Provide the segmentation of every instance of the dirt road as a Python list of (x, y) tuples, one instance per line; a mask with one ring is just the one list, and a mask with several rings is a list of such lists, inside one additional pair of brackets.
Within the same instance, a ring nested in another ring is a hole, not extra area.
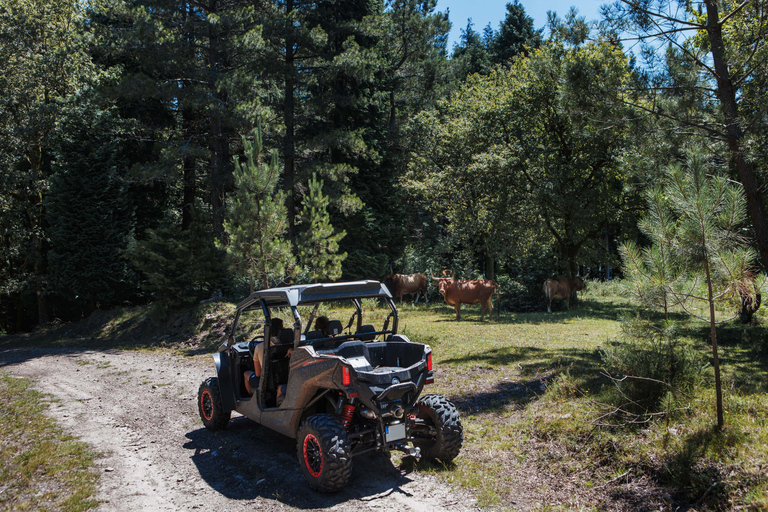
[(408, 460), (398, 466), (382, 455), (355, 458), (352, 479), (346, 489), (336, 494), (324, 495), (311, 491), (301, 476), (295, 452), (295, 441), (272, 432), (235, 413), (226, 431), (213, 434), (204, 429), (198, 416), (196, 402), (198, 385), (206, 377), (215, 374), (210, 355), (185, 357), (170, 351), (98, 351), (18, 349), (0, 352), (0, 367), (14, 375), (33, 379), (36, 389), (55, 397), (50, 412), (59, 424), (100, 453), (96, 460), (97, 468), (102, 474), (96, 498), (101, 501), (100, 511), (168, 511), (313, 510), (355, 512), (374, 510), (391, 511), (474, 510), (474, 500), (466, 492), (449, 488), (436, 477), (416, 472)]

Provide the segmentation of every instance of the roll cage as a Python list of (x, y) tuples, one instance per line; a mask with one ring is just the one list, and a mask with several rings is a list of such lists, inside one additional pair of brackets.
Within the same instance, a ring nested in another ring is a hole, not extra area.
[[(398, 312), (388, 288), (378, 281), (366, 280), (341, 283), (297, 285), (256, 291), (238, 304), (230, 332), (227, 345), (233, 346), (239, 325), (241, 313), (260, 309), (264, 315), (265, 323), (264, 337), (268, 339), (279, 334), (272, 332), (272, 319), (271, 310), (275, 308), (290, 308), (294, 320), (293, 327), (293, 348), (306, 344), (322, 343), (332, 340), (337, 343), (358, 336), (363, 330), (363, 311), (361, 300), (369, 298), (381, 299), (389, 306), (390, 311), (381, 330), (365, 331), (366, 336), (373, 337), (380, 335), (397, 335), (398, 323)], [(347, 325), (342, 329), (348, 331), (356, 323), (355, 333), (343, 334), (332, 337), (312, 337), (310, 331), (320, 304), (326, 302), (342, 302), (349, 301), (354, 305), (354, 311)], [(314, 306), (302, 332), (303, 323), (299, 310), (300, 306)]]

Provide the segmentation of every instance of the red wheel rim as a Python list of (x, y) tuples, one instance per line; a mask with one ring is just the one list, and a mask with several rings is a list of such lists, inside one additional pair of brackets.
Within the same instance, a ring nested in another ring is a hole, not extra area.
[(313, 477), (318, 478), (322, 474), (323, 460), (320, 445), (316, 437), (312, 434), (307, 434), (304, 439), (303, 444), (303, 452), (305, 464), (309, 472)]
[(200, 398), (200, 408), (203, 418), (208, 421), (212, 420), (213, 416), (213, 402), (212, 397), (209, 390), (204, 390)]

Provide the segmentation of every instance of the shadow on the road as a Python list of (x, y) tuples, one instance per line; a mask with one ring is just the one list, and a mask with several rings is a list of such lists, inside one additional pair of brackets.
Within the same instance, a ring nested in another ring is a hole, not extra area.
[[(75, 356), (95, 349), (84, 347), (64, 347), (42, 346), (22, 346), (8, 348), (0, 347), (0, 369), (7, 366), (25, 363), (30, 360), (52, 355), (57, 356), (66, 356), (70, 355)], [(110, 352), (111, 349), (103, 349), (99, 352)]]
[(397, 468), (390, 458), (382, 454), (357, 456), (353, 461), (354, 469), (348, 485), (338, 492), (326, 494), (311, 490), (301, 474), (296, 452), (296, 441), (260, 426), (245, 417), (237, 416), (232, 419), (224, 431), (210, 432), (203, 428), (187, 432), (188, 441), (183, 447), (188, 451), (202, 478), (215, 490), (228, 498), (238, 500), (271, 499), (299, 509), (329, 508), (343, 502), (359, 500), (369, 502), (400, 492), (406, 498), (412, 494), (402, 488), (412, 480), (409, 476), (416, 466), (405, 462)]

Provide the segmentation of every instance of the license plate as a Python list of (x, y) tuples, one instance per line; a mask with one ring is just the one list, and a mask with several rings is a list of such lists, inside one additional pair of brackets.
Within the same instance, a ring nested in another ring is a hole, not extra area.
[(385, 436), (386, 442), (390, 442), (405, 439), (406, 435), (406, 431), (404, 422), (399, 424), (395, 424), (389, 425), (385, 427)]

